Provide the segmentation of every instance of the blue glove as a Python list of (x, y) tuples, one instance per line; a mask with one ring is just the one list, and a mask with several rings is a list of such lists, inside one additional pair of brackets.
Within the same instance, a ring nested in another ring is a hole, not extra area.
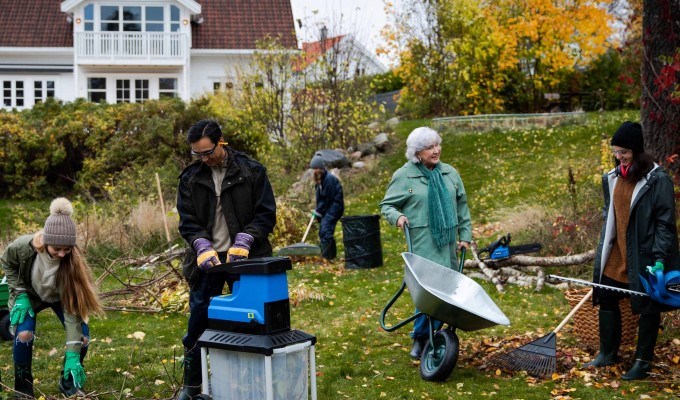
[(320, 220), (322, 217), (322, 215), (315, 210), (312, 210), (311, 213), (317, 220)]
[(241, 232), (236, 235), (234, 243), (228, 251), (227, 256), (227, 262), (231, 263), (232, 262), (248, 258), (250, 249), (254, 241), (254, 237), (249, 234)]
[(647, 271), (651, 274), (653, 275), (658, 271), (664, 272), (664, 266), (662, 262), (661, 261), (657, 261), (654, 266), (647, 266)]
[(82, 389), (84, 384), (86, 380), (86, 375), (83, 367), (80, 362), (80, 353), (72, 351), (66, 351), (64, 363), (64, 368), (63, 375), (64, 379), (68, 379), (68, 375), (72, 375), (75, 386)]
[(200, 269), (206, 271), (215, 265), (221, 264), (220, 263), (217, 252), (212, 248), (212, 243), (208, 240), (204, 238), (198, 238), (193, 243), (193, 247), (197, 254), (197, 264)]
[(28, 294), (24, 292), (20, 294), (16, 297), (14, 306), (10, 312), (10, 325), (15, 326), (23, 322), (27, 312), (31, 317), (35, 317)]

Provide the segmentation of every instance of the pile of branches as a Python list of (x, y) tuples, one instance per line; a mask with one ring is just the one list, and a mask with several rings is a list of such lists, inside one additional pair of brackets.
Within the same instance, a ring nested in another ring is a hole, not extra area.
[(108, 311), (131, 311), (155, 313), (161, 311), (177, 311), (186, 308), (188, 293), (185, 280), (178, 266), (185, 253), (185, 248), (180, 248), (176, 245), (161, 253), (138, 258), (127, 258), (111, 260), (103, 267), (104, 271), (97, 279), (97, 284), (101, 287), (103, 280), (113, 278), (117, 283), (117, 288), (100, 293), (100, 297), (105, 304), (104, 309)]
[(595, 250), (579, 254), (554, 257), (537, 257), (522, 255), (517, 255), (495, 260), (489, 259), (483, 259), (479, 256), (479, 252), (476, 242), (472, 242), (471, 249), (473, 259), (464, 261), (464, 267), (473, 271), (466, 272), (466, 276), (492, 282), (500, 293), (505, 292), (505, 284), (514, 284), (522, 286), (534, 286), (536, 291), (540, 291), (546, 285), (564, 290), (569, 288), (567, 283), (554, 284), (546, 281), (544, 267), (569, 266), (579, 265), (591, 262), (595, 255)]

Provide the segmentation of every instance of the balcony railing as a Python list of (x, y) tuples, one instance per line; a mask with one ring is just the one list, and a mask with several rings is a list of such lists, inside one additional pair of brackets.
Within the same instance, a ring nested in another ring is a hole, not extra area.
[(98, 64), (106, 63), (111, 64), (139, 64), (143, 65), (154, 64), (170, 65), (182, 63), (186, 57), (188, 45), (188, 35), (184, 33), (160, 33), (138, 32), (76, 32), (75, 37), (75, 50), (79, 63), (85, 63), (90, 62)]

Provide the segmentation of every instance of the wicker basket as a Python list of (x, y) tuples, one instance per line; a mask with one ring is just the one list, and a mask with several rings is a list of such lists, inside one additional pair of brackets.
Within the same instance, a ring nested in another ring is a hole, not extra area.
[[(588, 347), (596, 349), (599, 347), (599, 306), (593, 307), (591, 302), (584, 304), (573, 317), (574, 327), (574, 331), (577, 337)], [(622, 323), (622, 346), (634, 344), (636, 338), (639, 315), (633, 314), (631, 308), (630, 299), (626, 298), (620, 302), (621, 317)], [(588, 288), (570, 289), (565, 292), (565, 296), (572, 308), (591, 290)]]

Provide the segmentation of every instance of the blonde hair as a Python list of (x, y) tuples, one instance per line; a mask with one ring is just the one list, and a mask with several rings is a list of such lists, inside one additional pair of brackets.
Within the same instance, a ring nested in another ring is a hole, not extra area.
[[(63, 309), (69, 313), (78, 316), (87, 322), (90, 315), (104, 316), (104, 312), (101, 305), (91, 270), (81, 249), (76, 245), (74, 245), (71, 252), (62, 258), (57, 275), (57, 283), (61, 290), (61, 301)], [(41, 230), (34, 236), (33, 243), (35, 249), (39, 252), (43, 252), (47, 251), (47, 246), (43, 241), (43, 231)]]

